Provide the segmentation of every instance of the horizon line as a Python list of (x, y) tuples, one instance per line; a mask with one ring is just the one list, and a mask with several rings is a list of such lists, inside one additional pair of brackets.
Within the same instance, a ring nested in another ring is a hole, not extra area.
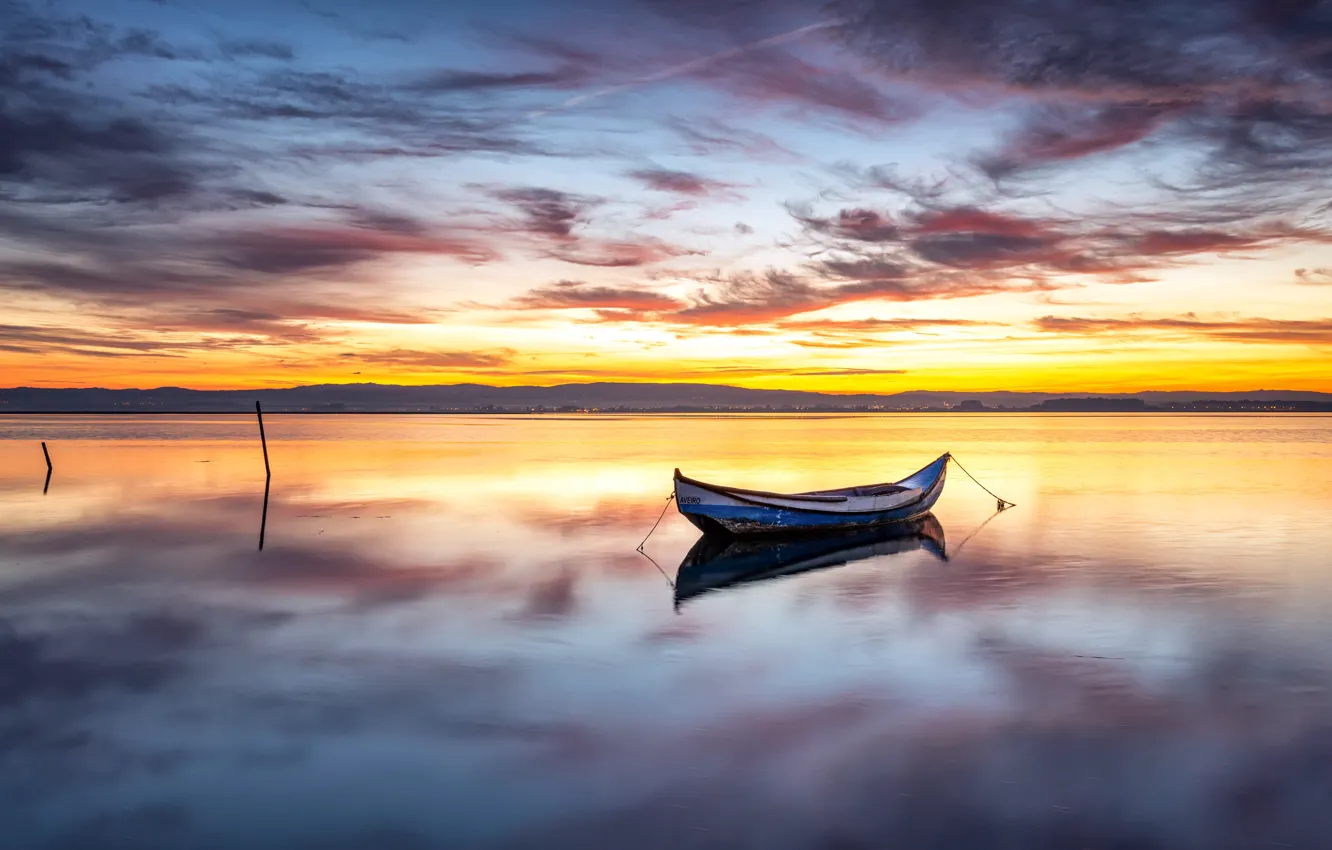
[(279, 392), (320, 387), (378, 387), (400, 389), (420, 389), (470, 386), (500, 390), (523, 389), (548, 389), (605, 385), (658, 387), (675, 386), (706, 387), (739, 390), (749, 392), (790, 392), (834, 396), (895, 396), (916, 393), (985, 394), (999, 393), (1066, 396), (1129, 396), (1146, 393), (1312, 393), (1332, 396), (1332, 390), (1277, 388), (1248, 388), (1240, 390), (1189, 388), (1178, 389), (1092, 390), (965, 389), (961, 390), (926, 389), (922, 388), (890, 391), (847, 391), (754, 387), (693, 381), (610, 381), (609, 380), (547, 384), (488, 384), (469, 381), (425, 384), (402, 384), (371, 382), (355, 382), (295, 384), (277, 387), (200, 388), (175, 385), (144, 387), (70, 386), (58, 387), (22, 385), (0, 388), (0, 393), (25, 390), (75, 392), (83, 391), (128, 392), (148, 392), (171, 390), (204, 393)]

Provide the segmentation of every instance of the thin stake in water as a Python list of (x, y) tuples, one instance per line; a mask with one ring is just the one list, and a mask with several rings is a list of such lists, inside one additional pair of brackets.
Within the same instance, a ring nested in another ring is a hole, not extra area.
[(44, 440), (41, 444), (48, 470), (45, 480), (43, 495), (47, 494), (53, 470), (53, 468), (48, 449)]
[(266, 528), (266, 523), (271, 477), (271, 471), (267, 449), (260, 402), (256, 400), (256, 409), (263, 452), (266, 474), (264, 498), (261, 519), (261, 527), (259, 537), (258, 550), (263, 551)]
[(271, 472), (268, 455), (260, 402), (256, 400), (256, 409), (263, 453), (266, 471), (266, 475), (271, 478)]

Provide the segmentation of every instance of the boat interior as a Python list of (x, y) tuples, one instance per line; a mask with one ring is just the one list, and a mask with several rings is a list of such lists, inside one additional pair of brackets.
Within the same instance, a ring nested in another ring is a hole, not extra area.
[(890, 495), (907, 491), (912, 488), (905, 487), (894, 483), (886, 483), (882, 484), (870, 485), (830, 490), (814, 491), (797, 495), (824, 496), (866, 497)]
[(882, 483), (844, 488), (796, 493), (784, 493), (720, 486), (696, 480), (683, 475), (677, 467), (674, 472), (674, 479), (717, 491), (731, 494), (781, 498), (801, 498), (814, 501), (843, 502), (850, 498), (884, 496), (913, 491), (929, 486), (937, 477), (936, 465), (950, 456), (946, 455), (899, 482)]

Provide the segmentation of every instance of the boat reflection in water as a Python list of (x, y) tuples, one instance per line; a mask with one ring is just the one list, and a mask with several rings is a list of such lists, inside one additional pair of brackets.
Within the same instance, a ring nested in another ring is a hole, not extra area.
[(894, 555), (923, 549), (941, 560), (947, 560), (944, 530), (931, 512), (910, 521), (843, 533), (790, 536), (734, 536), (726, 534), (705, 534), (693, 546), (680, 565), (675, 582), (675, 605), (704, 593), (743, 584), (839, 566), (875, 557)]

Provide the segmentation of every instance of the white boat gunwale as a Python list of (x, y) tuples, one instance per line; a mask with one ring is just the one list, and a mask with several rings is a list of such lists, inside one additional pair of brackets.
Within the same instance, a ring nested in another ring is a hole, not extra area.
[(832, 495), (815, 493), (799, 494), (791, 494), (729, 487), (713, 484), (690, 478), (682, 474), (678, 468), (674, 471), (674, 480), (722, 494), (734, 496), (751, 496), (828, 503), (842, 503), (848, 501), (848, 497), (844, 495)]
[[(929, 498), (934, 490), (943, 480), (942, 472), (922, 487), (905, 488), (903, 492), (916, 491), (916, 498), (886, 507), (870, 507), (862, 509), (841, 510), (820, 508), (819, 505), (844, 504), (853, 498), (845, 495), (831, 495), (832, 491), (791, 494), (728, 487), (705, 482), (685, 476), (677, 467), (674, 472), (674, 482), (688, 484), (731, 499), (762, 508), (779, 509), (783, 507), (766, 502), (761, 499), (780, 499), (795, 502), (809, 502), (808, 508), (802, 505), (799, 510), (818, 513), (852, 516), (877, 514), (909, 508)], [(849, 490), (882, 488), (886, 486), (899, 486), (926, 471), (939, 462), (951, 459), (951, 453), (946, 453), (909, 476), (887, 485), (883, 483), (843, 489)], [(854, 497), (858, 499), (874, 499), (873, 495)]]

